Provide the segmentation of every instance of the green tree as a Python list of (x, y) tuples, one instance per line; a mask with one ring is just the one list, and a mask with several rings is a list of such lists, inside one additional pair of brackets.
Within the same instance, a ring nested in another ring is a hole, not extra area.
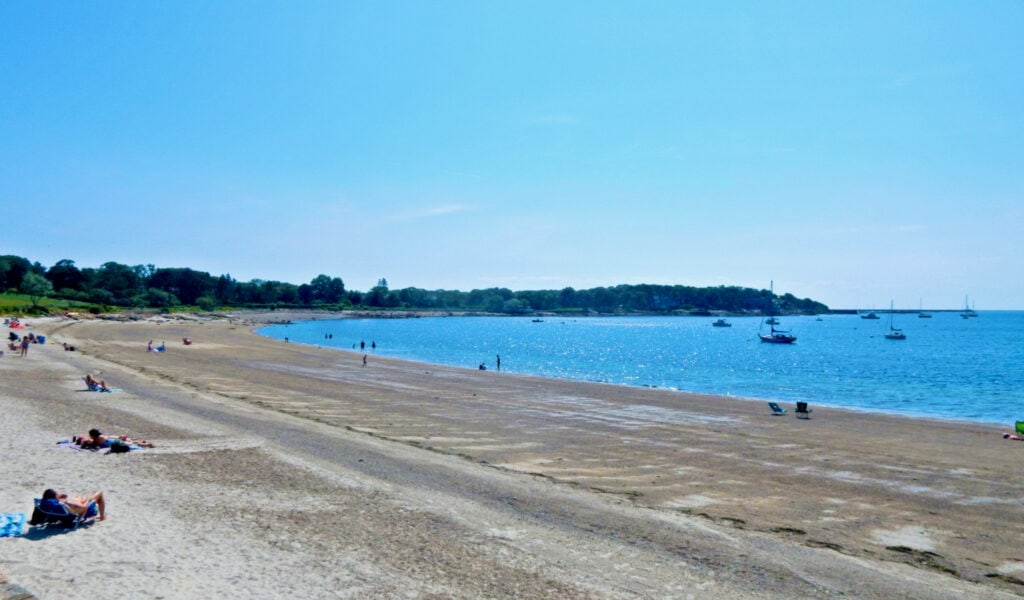
[[(207, 273), (196, 271), (189, 268), (160, 268), (152, 271), (148, 278), (148, 287), (157, 289), (174, 295), (182, 304), (191, 305), (195, 304), (197, 298), (208, 294), (215, 288), (217, 281)], [(166, 304), (156, 304), (153, 306), (166, 306)]]
[(52, 283), (43, 276), (32, 272), (25, 274), (21, 282), (20, 291), (30, 297), (33, 307), (37, 307), (39, 302), (44, 296), (52, 295), (54, 291)]
[(22, 282), (23, 277), (31, 270), (31, 264), (26, 258), (10, 255), (0, 256), (0, 291), (4, 291), (10, 289), (18, 289)]
[(132, 303), (134, 298), (146, 291), (142, 286), (143, 280), (139, 273), (147, 270), (142, 266), (132, 267), (114, 262), (106, 262), (96, 271), (94, 287), (108, 291), (112, 294), (116, 303), (123, 305), (128, 305)]
[(336, 277), (332, 278), (322, 274), (314, 278), (310, 283), (312, 301), (333, 304), (340, 302), (345, 295), (345, 288), (342, 280)]
[(81, 270), (76, 267), (74, 261), (69, 259), (63, 259), (58, 262), (47, 270), (46, 277), (52, 282), (54, 289), (60, 291), (67, 290), (82, 291), (85, 281), (85, 277)]
[(518, 314), (522, 314), (530, 312), (532, 310), (530, 305), (527, 301), (517, 298), (504, 301), (501, 311), (505, 313)]

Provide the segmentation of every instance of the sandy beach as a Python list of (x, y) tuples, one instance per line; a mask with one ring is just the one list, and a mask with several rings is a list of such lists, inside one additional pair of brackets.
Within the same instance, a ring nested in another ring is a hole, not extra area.
[[(28, 592), (42, 599), (96, 591), (156, 598), (563, 598), (798, 599), (824, 598), (907, 599), (1015, 598), (1024, 595), (1024, 481), (1020, 476), (1024, 443), (1001, 438), (1006, 429), (973, 423), (895, 417), (813, 406), (810, 420), (771, 416), (766, 403), (649, 389), (562, 381), (401, 361), (347, 352), (266, 339), (251, 332), (256, 325), (287, 315), (240, 314), (224, 317), (152, 317), (136, 320), (30, 318), (28, 330), (48, 337), (22, 357), (8, 350), (0, 360), (2, 446), (0, 512), (28, 512), (47, 486), (76, 494), (102, 489), (107, 497), (109, 519), (70, 531), (30, 530), (21, 537), (0, 539), (1, 599)], [(117, 455), (71, 450), (56, 444), (91, 428), (151, 440), (158, 447)], [(116, 393), (85, 392), (85, 373), (104, 379)], [(164, 353), (146, 352), (148, 340), (168, 345)]]

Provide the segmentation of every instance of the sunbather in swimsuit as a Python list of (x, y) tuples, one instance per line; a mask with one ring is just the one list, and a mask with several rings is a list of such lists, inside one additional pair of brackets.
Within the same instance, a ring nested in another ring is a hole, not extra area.
[(97, 429), (94, 428), (89, 431), (88, 436), (79, 436), (74, 438), (74, 441), (83, 448), (109, 448), (112, 444), (120, 443), (147, 448), (152, 448), (156, 446), (146, 440), (135, 439), (124, 435), (118, 436), (107, 436), (103, 434)]
[(67, 494), (61, 494), (53, 489), (48, 489), (43, 492), (42, 500), (51, 502), (56, 501), (63, 505), (69, 511), (75, 514), (89, 518), (98, 516), (100, 520), (105, 520), (105, 499), (102, 491), (98, 491), (88, 496), (80, 496), (69, 498)]
[(91, 374), (87, 374), (84, 379), (89, 389), (94, 391), (109, 392), (110, 388), (106, 384), (104, 380), (97, 380), (93, 378)]

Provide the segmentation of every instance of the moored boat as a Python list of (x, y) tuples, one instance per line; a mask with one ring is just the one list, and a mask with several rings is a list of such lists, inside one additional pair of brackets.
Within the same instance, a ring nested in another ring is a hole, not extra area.
[(891, 302), (890, 311), (890, 331), (885, 334), (884, 338), (891, 340), (905, 340), (906, 336), (901, 330), (894, 327), (893, 322), (894, 314), (893, 305)]
[(763, 334), (759, 333), (758, 335), (762, 342), (776, 344), (792, 344), (797, 338), (786, 331), (778, 330), (771, 326), (770, 334)]
[[(776, 330), (774, 326), (779, 324), (778, 320), (774, 315), (775, 311), (774, 292), (774, 282), (772, 281), (770, 287), (770, 291), (771, 297), (767, 317), (762, 319), (762, 322), (758, 332), (758, 336), (762, 342), (776, 344), (791, 344), (797, 339), (787, 331), (780, 330)], [(770, 324), (770, 334), (762, 334), (760, 328), (765, 324)]]
[(969, 306), (967, 296), (965, 296), (965, 305), (964, 310), (961, 314), (962, 319), (966, 319), (979, 316), (978, 314), (974, 309)]

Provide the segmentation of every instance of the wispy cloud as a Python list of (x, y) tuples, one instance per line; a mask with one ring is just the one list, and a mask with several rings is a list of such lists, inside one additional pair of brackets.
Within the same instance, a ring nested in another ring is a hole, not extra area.
[(924, 85), (931, 85), (938, 81), (951, 80), (961, 77), (967, 69), (963, 64), (951, 63), (910, 73), (903, 73), (882, 84), (882, 89), (893, 90)]
[(394, 214), (389, 220), (394, 221), (407, 221), (434, 218), (460, 213), (471, 212), (478, 210), (477, 207), (464, 204), (446, 204), (412, 209)]
[(928, 231), (929, 227), (923, 224), (881, 224), (877, 225), (853, 225), (848, 227), (844, 227), (827, 229), (822, 229), (817, 232), (819, 237), (823, 236), (826, 237), (848, 235), (869, 235), (910, 233)]
[(537, 116), (532, 119), (532, 123), (539, 124), (570, 125), (575, 125), (581, 123), (582, 119), (577, 116), (569, 114), (547, 114)]

